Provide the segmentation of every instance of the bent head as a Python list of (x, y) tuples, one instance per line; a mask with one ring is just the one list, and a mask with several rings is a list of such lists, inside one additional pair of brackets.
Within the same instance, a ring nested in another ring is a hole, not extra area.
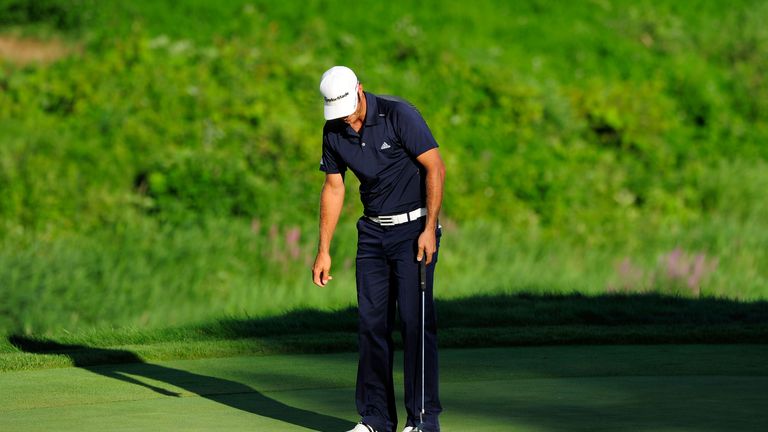
[(334, 66), (325, 72), (322, 76), (320, 84), (320, 91), (324, 99), (324, 116), (326, 120), (342, 119), (346, 123), (351, 124), (361, 119), (365, 106), (363, 87), (359, 82), (354, 72), (350, 69), (344, 66)]
[(365, 103), (364, 100), (363, 85), (358, 83), (356, 93), (356, 107), (354, 111), (347, 116), (341, 118), (346, 123), (351, 125), (358, 121), (363, 121)]

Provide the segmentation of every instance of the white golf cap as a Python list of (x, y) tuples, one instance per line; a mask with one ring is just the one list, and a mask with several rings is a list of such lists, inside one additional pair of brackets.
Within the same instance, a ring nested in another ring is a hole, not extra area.
[(357, 87), (358, 81), (356, 75), (350, 68), (343, 66), (334, 66), (325, 72), (322, 76), (320, 84), (320, 91), (324, 99), (324, 116), (326, 120), (330, 120), (347, 116), (353, 113), (357, 106)]

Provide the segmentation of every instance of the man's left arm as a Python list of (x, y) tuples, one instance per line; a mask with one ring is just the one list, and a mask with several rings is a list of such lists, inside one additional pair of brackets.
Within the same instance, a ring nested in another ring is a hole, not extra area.
[(436, 243), (436, 231), (438, 220), (438, 216), (442, 202), (445, 173), (445, 166), (436, 147), (419, 155), (416, 160), (426, 169), (426, 186), (427, 220), (425, 228), (418, 240), (418, 245), (417, 260), (421, 261), (426, 254), (426, 265), (430, 264), (437, 248)]

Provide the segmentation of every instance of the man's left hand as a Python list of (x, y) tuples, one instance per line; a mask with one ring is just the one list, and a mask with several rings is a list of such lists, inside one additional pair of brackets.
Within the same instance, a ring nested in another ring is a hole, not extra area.
[(433, 255), (436, 251), (436, 239), (435, 230), (429, 228), (420, 234), (417, 245), (418, 243), (417, 261), (421, 261), (424, 257), (426, 253), (426, 265), (429, 265), (432, 261)]

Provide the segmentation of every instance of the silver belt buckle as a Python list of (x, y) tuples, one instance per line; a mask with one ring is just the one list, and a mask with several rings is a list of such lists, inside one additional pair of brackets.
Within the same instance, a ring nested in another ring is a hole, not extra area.
[(380, 225), (383, 226), (393, 226), (395, 225), (394, 220), (394, 216), (379, 216), (378, 219)]

